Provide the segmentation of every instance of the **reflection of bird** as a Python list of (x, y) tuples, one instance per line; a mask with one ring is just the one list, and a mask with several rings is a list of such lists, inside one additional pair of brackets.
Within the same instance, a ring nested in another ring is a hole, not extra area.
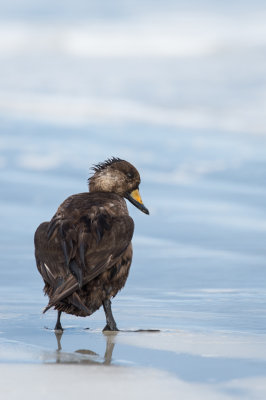
[[(62, 352), (61, 339), (62, 339), (63, 331), (56, 330), (55, 333), (56, 338), (58, 347), (55, 354), (54, 353), (56, 363), (67, 363), (90, 364), (99, 364), (110, 365), (112, 362), (113, 351), (115, 346), (115, 339), (117, 332), (104, 332), (106, 343), (106, 348), (105, 353), (103, 358), (98, 354), (91, 350), (87, 349), (81, 349), (77, 350), (73, 353)], [(51, 354), (49, 354), (49, 360), (51, 360)]]
[(116, 158), (112, 158), (94, 167), (95, 174), (89, 179), (89, 193), (83, 193), (70, 196), (60, 206), (50, 222), (44, 222), (37, 229), (35, 235), (35, 254), (37, 267), (45, 282), (44, 291), (48, 295), (50, 300), (44, 312), (53, 307), (59, 312), (55, 329), (62, 330), (60, 319), (62, 312), (84, 317), (92, 314), (103, 305), (107, 323), (104, 330), (118, 330), (112, 314), (110, 299), (125, 285), (132, 259), (132, 247), (131, 243), (134, 227), (134, 222), (128, 214), (125, 198), (146, 214), (150, 214), (142, 202), (138, 189), (140, 182), (140, 176), (135, 167), (126, 161)]

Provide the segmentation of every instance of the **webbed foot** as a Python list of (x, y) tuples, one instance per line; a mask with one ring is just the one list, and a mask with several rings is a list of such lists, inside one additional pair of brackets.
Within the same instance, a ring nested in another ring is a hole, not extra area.
[(103, 332), (110, 331), (119, 331), (119, 330), (116, 325), (117, 324), (115, 324), (111, 326), (108, 324), (104, 327)]

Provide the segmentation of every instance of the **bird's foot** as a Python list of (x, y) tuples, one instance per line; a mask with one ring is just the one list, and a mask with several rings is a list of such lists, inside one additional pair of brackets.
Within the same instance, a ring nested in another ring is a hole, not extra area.
[(108, 324), (104, 327), (103, 332), (110, 331), (119, 331), (119, 330), (116, 325), (115, 323), (113, 324)]
[(54, 330), (58, 332), (63, 332), (63, 329), (60, 321), (58, 324), (58, 321), (55, 326)]

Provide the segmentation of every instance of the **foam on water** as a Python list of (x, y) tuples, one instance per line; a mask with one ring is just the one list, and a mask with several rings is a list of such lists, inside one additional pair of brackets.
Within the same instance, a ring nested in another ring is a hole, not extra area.
[(0, 41), (1, 72), (0, 77), (0, 114), (23, 118), (39, 120), (73, 126), (104, 122), (111, 124), (136, 122), (181, 128), (205, 129), (265, 134), (265, 93), (264, 76), (266, 55), (265, 8), (226, 14), (213, 11), (177, 10), (170, 13), (155, 10), (131, 18), (86, 20), (84, 15), (82, 19), (57, 22), (43, 19), (37, 23), (33, 20), (1, 20)]

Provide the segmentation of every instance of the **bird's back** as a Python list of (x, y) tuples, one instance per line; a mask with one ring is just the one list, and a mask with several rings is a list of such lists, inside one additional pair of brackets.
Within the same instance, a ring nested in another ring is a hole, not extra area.
[(44, 292), (50, 296), (50, 306), (54, 306), (56, 309), (78, 315), (88, 315), (100, 307), (104, 297), (115, 294), (125, 284), (132, 258), (131, 240), (134, 228), (133, 220), (129, 217), (125, 201), (122, 197), (115, 194), (101, 192), (103, 193), (83, 193), (71, 196), (61, 204), (51, 221), (42, 223), (37, 229), (35, 235), (35, 252), (37, 267), (45, 282)]

